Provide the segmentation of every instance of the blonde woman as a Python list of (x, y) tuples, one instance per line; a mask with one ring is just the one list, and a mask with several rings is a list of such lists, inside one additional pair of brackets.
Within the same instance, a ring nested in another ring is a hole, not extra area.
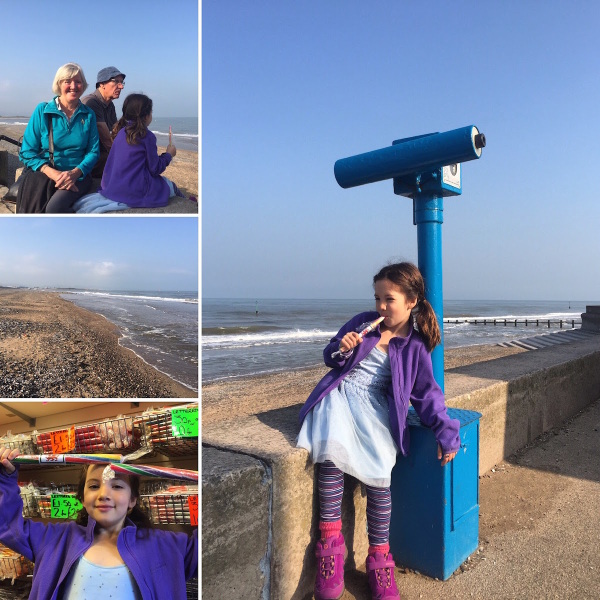
[[(52, 86), (55, 96), (48, 102), (41, 103), (35, 108), (26, 128), (19, 157), (28, 170), (35, 172), (36, 176), (26, 176), (20, 187), (17, 208), (18, 212), (73, 213), (73, 204), (80, 197), (89, 192), (92, 184), (91, 171), (99, 157), (99, 141), (95, 113), (81, 102), (80, 98), (88, 85), (81, 67), (75, 63), (67, 63), (58, 69)], [(52, 126), (54, 153), (50, 157), (49, 138), (50, 122)]]

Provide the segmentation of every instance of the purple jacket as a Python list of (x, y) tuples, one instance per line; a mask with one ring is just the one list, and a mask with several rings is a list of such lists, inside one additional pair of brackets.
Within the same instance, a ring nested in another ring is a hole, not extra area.
[(148, 129), (144, 137), (139, 139), (137, 144), (131, 145), (127, 143), (125, 127), (118, 132), (114, 140), (105, 166), (99, 191), (103, 196), (111, 200), (124, 203), (134, 208), (149, 208), (167, 206), (170, 193), (169, 186), (161, 175), (172, 160), (171, 154), (165, 152), (159, 156), (157, 149), (157, 143), (155, 135)]
[[(391, 434), (402, 454), (407, 456), (410, 443), (409, 431), (406, 421), (410, 402), (414, 407), (422, 423), (433, 430), (434, 434), (444, 453), (457, 451), (460, 447), (460, 421), (448, 417), (443, 393), (433, 377), (431, 357), (420, 334), (412, 328), (407, 338), (395, 337), (391, 339), (388, 350), (392, 375), (392, 381), (387, 393), (388, 399)], [(365, 312), (356, 316), (344, 325), (324, 350), (325, 364), (333, 368), (321, 380), (308, 398), (300, 412), (300, 422), (304, 419), (307, 413), (344, 379), (350, 370), (365, 358), (377, 344), (381, 336), (379, 326), (363, 338), (363, 342), (356, 347), (347, 359), (339, 355), (332, 359), (331, 354), (338, 350), (341, 339), (347, 332), (356, 330), (363, 323), (372, 321), (380, 316), (375, 312)]]
[[(30, 600), (55, 600), (59, 597), (60, 587), (74, 563), (92, 544), (96, 521), (89, 517), (87, 528), (72, 521), (61, 523), (45, 523), (24, 519), (22, 515), (23, 505), (18, 486), (18, 469), (8, 476), (0, 466), (0, 542), (24, 556), (35, 564)], [(198, 565), (198, 535), (196, 529), (192, 535), (155, 529), (145, 530), (139, 529), (128, 519), (118, 537), (117, 543), (118, 551), (135, 579), (144, 600), (186, 600), (185, 581), (197, 575)]]

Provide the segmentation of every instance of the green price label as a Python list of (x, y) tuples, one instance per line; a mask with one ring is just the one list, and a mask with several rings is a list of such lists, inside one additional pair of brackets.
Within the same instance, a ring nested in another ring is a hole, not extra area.
[(172, 409), (172, 433), (174, 437), (198, 437), (198, 407), (182, 409)]
[(71, 495), (55, 494), (51, 494), (51, 518), (66, 519), (75, 519), (78, 512), (82, 507), (82, 505), (76, 497)]

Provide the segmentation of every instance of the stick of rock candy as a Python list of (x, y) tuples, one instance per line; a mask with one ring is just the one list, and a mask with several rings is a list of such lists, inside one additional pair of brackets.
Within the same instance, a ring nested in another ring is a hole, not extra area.
[(126, 473), (141, 476), (157, 477), (171, 479), (177, 479), (193, 481), (198, 481), (198, 472), (196, 471), (174, 468), (150, 466), (151, 465), (140, 465), (127, 463), (123, 464), (119, 463), (111, 463), (108, 467), (116, 473)]
[(121, 462), (123, 456), (119, 454), (45, 454), (43, 455), (20, 455), (10, 461), (17, 464), (88, 464)]
[[(380, 323), (384, 320), (384, 317), (380, 317), (375, 320), (369, 323), (358, 333), (361, 339), (365, 335), (371, 331)], [(331, 358), (334, 358), (343, 353), (339, 350), (332, 353)]]

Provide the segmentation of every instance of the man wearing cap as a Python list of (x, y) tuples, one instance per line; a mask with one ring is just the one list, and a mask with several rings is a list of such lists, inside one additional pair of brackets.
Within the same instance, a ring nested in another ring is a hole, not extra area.
[(95, 92), (82, 98), (82, 102), (94, 111), (100, 140), (100, 157), (92, 172), (92, 177), (101, 178), (112, 143), (111, 132), (118, 119), (113, 101), (119, 97), (124, 85), (125, 74), (115, 67), (111, 66), (102, 69), (98, 72)]

